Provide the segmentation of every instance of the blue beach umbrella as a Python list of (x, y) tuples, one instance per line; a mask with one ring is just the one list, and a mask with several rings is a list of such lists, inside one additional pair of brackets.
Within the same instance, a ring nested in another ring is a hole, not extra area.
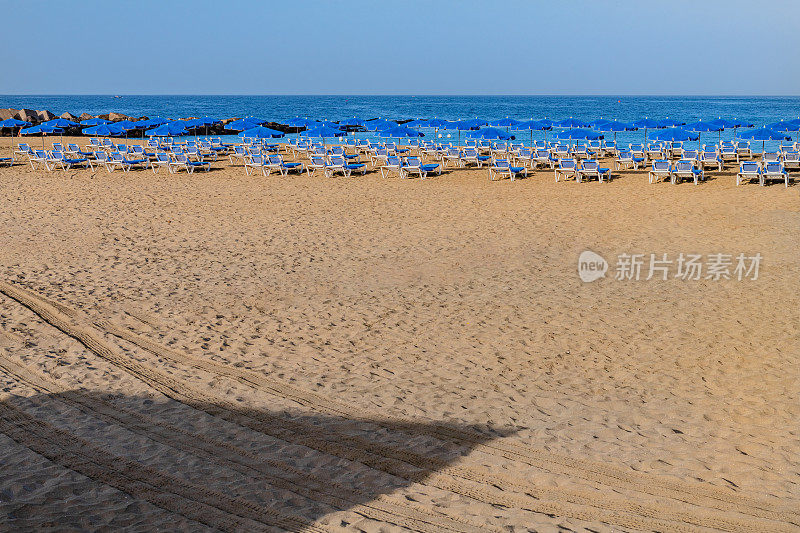
[(340, 127), (364, 127), (365, 120), (355, 117), (350, 118), (342, 120), (338, 123)]
[(208, 127), (215, 125), (221, 122), (221, 119), (206, 116), (198, 119), (199, 125), (205, 127), (205, 135), (208, 136)]
[(13, 157), (14, 144), (13, 135), (13, 128), (20, 128), (26, 126), (30, 126), (32, 123), (12, 118), (0, 121), (0, 128), (12, 128), (11, 142), (12, 156)]
[(767, 125), (766, 128), (781, 132), (796, 131), (800, 130), (800, 125), (793, 121), (788, 121), (780, 120), (780, 121)]
[(391, 128), (379, 131), (378, 135), (382, 137), (398, 138), (413, 137), (421, 137), (425, 135), (417, 130), (404, 126), (398, 126)]
[(590, 125), (584, 121), (578, 119), (571, 117), (555, 123), (555, 126), (562, 128), (586, 128)]
[(714, 121), (708, 121), (704, 122), (703, 120), (688, 124), (684, 125), (684, 129), (698, 133), (698, 146), (700, 143), (700, 132), (719, 132), (720, 137), (721, 139), (721, 132), (723, 128), (719, 125), (714, 123)]
[(545, 132), (545, 143), (547, 140), (547, 131), (552, 129), (552, 121), (545, 119), (540, 120), (530, 120), (521, 122), (514, 126), (512, 129), (516, 131), (523, 131), (528, 130), (530, 133), (530, 144), (533, 144), (532, 138), (534, 130)]
[(44, 149), (44, 136), (49, 133), (56, 133), (63, 134), (63, 129), (54, 126), (50, 126), (43, 123), (36, 126), (33, 126), (19, 130), (21, 135), (42, 134), (42, 146)]
[(681, 121), (667, 117), (662, 119), (657, 122), (657, 127), (662, 128), (679, 127), (685, 125), (685, 122)]
[(589, 123), (589, 126), (599, 131), (603, 131), (600, 128), (605, 125), (611, 122), (610, 120), (602, 118), (599, 118)]
[(634, 124), (626, 122), (616, 121), (610, 121), (597, 127), (597, 131), (610, 132), (629, 131), (633, 131), (638, 129)]
[[(267, 121), (251, 117), (240, 119), (231, 122), (225, 125), (224, 129), (232, 131), (241, 131), (253, 128), (262, 124)], [(292, 125), (291, 123), (286, 125)]]
[(443, 119), (434, 117), (434, 118), (427, 120), (427, 127), (438, 128), (443, 128), (450, 124), (450, 121)]
[(635, 127), (643, 129), (657, 129), (663, 126), (659, 126), (659, 121), (646, 117), (645, 118), (634, 121), (633, 124)]
[(633, 131), (639, 129), (631, 123), (616, 121), (615, 119), (614, 121), (610, 121), (597, 127), (598, 130), (604, 132), (614, 132), (614, 141), (616, 144), (616, 136), (617, 132), (624, 131)]
[[(63, 129), (70, 128), (79, 125), (75, 122), (67, 119), (60, 118), (56, 118), (49, 121), (43, 122), (42, 125), (50, 126), (61, 129), (59, 133), (60, 136), (63, 135)], [(63, 138), (59, 140), (63, 142)]]
[[(295, 117), (285, 121), (281, 123), (285, 125), (293, 127), (302, 127), (309, 128), (319, 123), (315, 120), (309, 119), (307, 118)], [(240, 121), (235, 121), (230, 124), (234, 124)], [(246, 120), (245, 118), (241, 120)]]
[(404, 126), (412, 128), (431, 127), (427, 119), (414, 119), (404, 124)]
[(12, 118), (0, 121), (0, 128), (11, 128), (28, 126), (32, 123)]
[(511, 140), (515, 139), (515, 136), (503, 130), (492, 127), (489, 127), (471, 131), (467, 135), (467, 137), (475, 139), (507, 140)]
[(81, 127), (82, 126), (97, 126), (97, 125), (110, 123), (111, 121), (99, 118), (91, 118), (80, 122)]
[(128, 131), (139, 128), (137, 127), (136, 122), (127, 119), (111, 123), (117, 128), (122, 130), (126, 138), (126, 144), (127, 146), (128, 135)]
[(186, 129), (193, 129), (203, 125), (203, 123), (202, 119), (196, 118), (192, 119), (186, 119), (181, 121)]
[(691, 132), (681, 128), (669, 128), (657, 132), (653, 135), (653, 139), (667, 141), (691, 141), (698, 140), (699, 136), (697, 133)]
[(61, 128), (56, 127), (47, 125), (42, 123), (38, 125), (22, 129), (20, 133), (25, 135), (34, 134), (38, 134), (57, 133), (61, 131)]
[(153, 136), (166, 137), (183, 135), (186, 133), (186, 129), (180, 120), (166, 123), (149, 130), (145, 131), (145, 135), (151, 137)]
[(138, 121), (134, 122), (134, 126), (138, 129), (149, 129), (167, 122), (163, 119), (155, 119), (145, 119)]
[(659, 125), (659, 121), (651, 118), (646, 117), (635, 121), (632, 124), (636, 127), (644, 130), (644, 138), (645, 144), (647, 141), (647, 129), (656, 129), (664, 127)]
[(469, 119), (457, 121), (454, 129), (461, 130), (475, 130), (488, 125), (487, 121), (477, 118), (473, 119)]
[(341, 137), (346, 135), (346, 133), (338, 128), (334, 128), (326, 127), (322, 126), (302, 131), (299, 135), (310, 137), (318, 137), (323, 139), (331, 137)]
[(604, 137), (601, 133), (591, 130), (583, 128), (576, 128), (563, 131), (556, 134), (556, 138), (563, 140), (592, 140), (603, 139)]
[(258, 126), (241, 132), (239, 134), (240, 137), (267, 138), (277, 138), (285, 136), (285, 133), (278, 130), (276, 130), (262, 126)]
[(713, 120), (707, 122), (714, 125), (724, 130), (725, 129), (735, 128), (739, 126), (737, 122), (720, 117)]
[(52, 120), (41, 123), (44, 125), (51, 126), (58, 128), (62, 128), (62, 129), (71, 127), (78, 126), (78, 123), (65, 119), (61, 118), (57, 118)]
[(81, 131), (83, 135), (96, 136), (120, 136), (124, 134), (125, 130), (116, 126), (115, 124), (111, 123), (109, 124), (101, 124), (85, 128)]
[(718, 124), (713, 121), (701, 121), (703, 120), (687, 124), (682, 128), (689, 131), (700, 132), (706, 132), (719, 131), (723, 128)]
[(382, 119), (377, 119), (373, 120), (365, 121), (364, 127), (369, 131), (378, 131), (391, 128), (398, 126), (396, 122), (388, 120)]
[(113, 123), (109, 123), (107, 124), (101, 124), (85, 128), (82, 130), (82, 134), (98, 137), (108, 137), (112, 136), (117, 137), (126, 134), (125, 130), (117, 126)]
[(763, 127), (745, 132), (740, 135), (740, 139), (755, 140), (762, 140), (762, 153), (764, 150), (766, 140), (776, 140), (780, 141), (787, 140), (791, 140), (792, 138), (784, 132), (776, 131), (767, 127)]
[(123, 130), (128, 131), (133, 129), (137, 129), (137, 127), (136, 122), (132, 121), (126, 119), (126, 120), (119, 121), (117, 122), (113, 122), (114, 125)]
[(496, 127), (504, 127), (509, 128), (515, 126), (521, 122), (521, 121), (508, 117), (507, 117), (489, 122), (489, 126)]
[(476, 130), (483, 126), (488, 124), (487, 122), (477, 118), (474, 119), (460, 120), (448, 123), (445, 127), (445, 129), (458, 131), (458, 141), (460, 144), (460, 139), (461, 131)]

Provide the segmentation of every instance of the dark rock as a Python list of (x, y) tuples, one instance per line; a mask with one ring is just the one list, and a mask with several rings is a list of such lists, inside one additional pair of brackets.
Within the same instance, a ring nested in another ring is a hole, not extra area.
[(52, 120), (58, 117), (54, 114), (48, 110), (39, 110), (38, 112), (37, 110), (38, 119), (43, 122), (46, 121)]
[(65, 112), (58, 118), (60, 118), (76, 122), (78, 121), (78, 118), (70, 113), (69, 112)]
[(14, 116), (19, 120), (26, 121), (35, 124), (39, 122), (38, 114), (36, 111), (28, 109), (22, 109)]

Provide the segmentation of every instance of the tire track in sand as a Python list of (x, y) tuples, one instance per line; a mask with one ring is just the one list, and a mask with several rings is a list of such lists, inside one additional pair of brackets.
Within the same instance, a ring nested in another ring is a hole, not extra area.
[[(661, 484), (648, 483), (650, 476), (563, 456), (558, 456), (546, 451), (503, 442), (486, 441), (484, 436), (477, 432), (439, 425), (423, 427), (425, 435), (471, 444), (477, 449), (544, 469), (551, 472), (579, 477), (603, 485), (615, 484), (599, 477), (604, 475), (618, 482), (617, 488), (634, 490), (695, 505), (712, 507), (722, 511), (733, 511), (759, 518), (784, 521), (800, 525), (797, 514), (768, 502), (710, 487), (686, 484), (658, 478)], [(162, 345), (129, 329), (104, 320), (94, 322), (97, 327), (110, 334), (134, 344), (156, 356), (211, 373), (228, 377), (255, 389), (292, 400), (304, 406), (328, 414), (350, 417), (355, 409), (335, 400), (271, 379), (259, 372), (194, 357)], [(507, 476), (492, 474), (492, 480), (485, 481), (526, 492), (537, 498), (546, 499), (554, 491), (519, 482)], [(591, 505), (592, 494), (559, 490), (559, 495), (571, 498), (570, 502)], [(369, 417), (376, 425), (392, 429), (377, 416)], [(408, 429), (409, 433), (424, 433), (413, 426)], [(642, 513), (643, 509), (628, 506), (628, 510)], [(663, 515), (657, 510), (647, 514), (654, 517)], [(410, 422), (414, 420), (398, 418), (392, 421)], [(749, 510), (745, 504), (752, 506)]]
[[(40, 392), (57, 396), (58, 400), (90, 415), (181, 451), (202, 456), (207, 460), (270, 484), (274, 487), (293, 492), (303, 497), (322, 502), (341, 510), (354, 512), (370, 519), (395, 524), (410, 530), (433, 533), (438, 531), (475, 532), (485, 531), (486, 527), (473, 524), (467, 521), (452, 520), (447, 516), (435, 513), (423, 507), (399, 501), (385, 495), (371, 495), (304, 472), (286, 463), (254, 453), (230, 443), (214, 439), (202, 434), (189, 432), (151, 417), (115, 405), (96, 396), (89, 396), (79, 391), (66, 388), (44, 374), (0, 355), (0, 370)], [(285, 472), (282, 476), (275, 475), (265, 465)]]
[(253, 503), (228, 496), (168, 475), (134, 461), (114, 455), (94, 446), (89, 442), (44, 422), (13, 406), (6, 400), (0, 403), (0, 432), (17, 442), (53, 462), (140, 499), (187, 518), (224, 531), (240, 531), (244, 530), (271, 531), (290, 529), (319, 533), (326, 533), (330, 531), (303, 518), (286, 515), (271, 509), (262, 508)]
[[(83, 326), (42, 299), (32, 296), (6, 283), (0, 282), (0, 291), (29, 308), (49, 323), (80, 342), (98, 356), (119, 367), (165, 395), (208, 413), (277, 438), (303, 445), (378, 469), (414, 482), (422, 482), (488, 503), (554, 515), (568, 516), (584, 520), (605, 522), (640, 529), (692, 531), (697, 525), (731, 531), (748, 531), (765, 527), (764, 522), (724, 516), (710, 515), (706, 512), (690, 513), (683, 512), (673, 506), (661, 506), (656, 509), (660, 518), (648, 517), (655, 509), (625, 501), (619, 503), (624, 507), (644, 512), (644, 516), (607, 508), (603, 506), (587, 508), (583, 505), (566, 502), (562, 497), (552, 501), (525, 498), (474, 485), (494, 483), (492, 476), (485, 477), (465, 468), (449, 467), (440, 460), (368, 442), (356, 437), (336, 435), (336, 442), (319, 437), (317, 429), (260, 412), (258, 416), (246, 416), (237, 412), (236, 406), (225, 400), (215, 398), (185, 385), (158, 371), (115, 351), (92, 328)], [(785, 524), (771, 523), (768, 529), (785, 530)], [(602, 503), (613, 508), (618, 504), (603, 501)], [(459, 482), (455, 477), (475, 484)]]

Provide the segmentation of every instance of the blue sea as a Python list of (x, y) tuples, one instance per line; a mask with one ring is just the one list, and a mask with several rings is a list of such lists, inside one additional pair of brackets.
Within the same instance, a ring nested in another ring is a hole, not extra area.
[[(800, 117), (800, 97), (618, 96), (291, 96), (125, 95), (118, 97), (111, 95), (0, 95), (0, 108), (46, 109), (58, 115), (67, 112), (77, 115), (84, 112), (94, 115), (115, 112), (133, 116), (180, 118), (192, 116), (210, 116), (220, 118), (253, 116), (271, 121), (280, 122), (297, 116), (333, 120), (355, 117), (364, 118), (408, 119), (437, 117), (452, 120), (478, 117), (488, 120), (510, 117), (522, 120), (548, 118), (554, 120), (574, 117), (589, 121), (599, 118), (631, 121), (646, 117), (659, 119), (669, 117), (688, 122), (718, 118), (743, 119), (760, 126), (782, 119), (792, 119)], [(643, 131), (618, 133), (618, 143), (642, 141)], [(713, 141), (720, 136), (716, 133), (702, 133), (700, 142)], [(529, 132), (518, 132), (517, 139), (527, 142), (531, 137)], [(545, 133), (533, 131), (533, 140), (543, 138)], [(734, 131), (722, 132), (722, 139), (732, 138)], [(443, 140), (455, 140), (458, 133), (452, 132), (452, 138)], [(370, 134), (356, 134), (366, 138)]]

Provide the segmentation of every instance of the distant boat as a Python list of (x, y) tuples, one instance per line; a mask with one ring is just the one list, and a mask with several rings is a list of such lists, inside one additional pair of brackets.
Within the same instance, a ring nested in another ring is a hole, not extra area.
[(114, 98), (123, 98), (121, 96), (117, 95), (115, 95)]

